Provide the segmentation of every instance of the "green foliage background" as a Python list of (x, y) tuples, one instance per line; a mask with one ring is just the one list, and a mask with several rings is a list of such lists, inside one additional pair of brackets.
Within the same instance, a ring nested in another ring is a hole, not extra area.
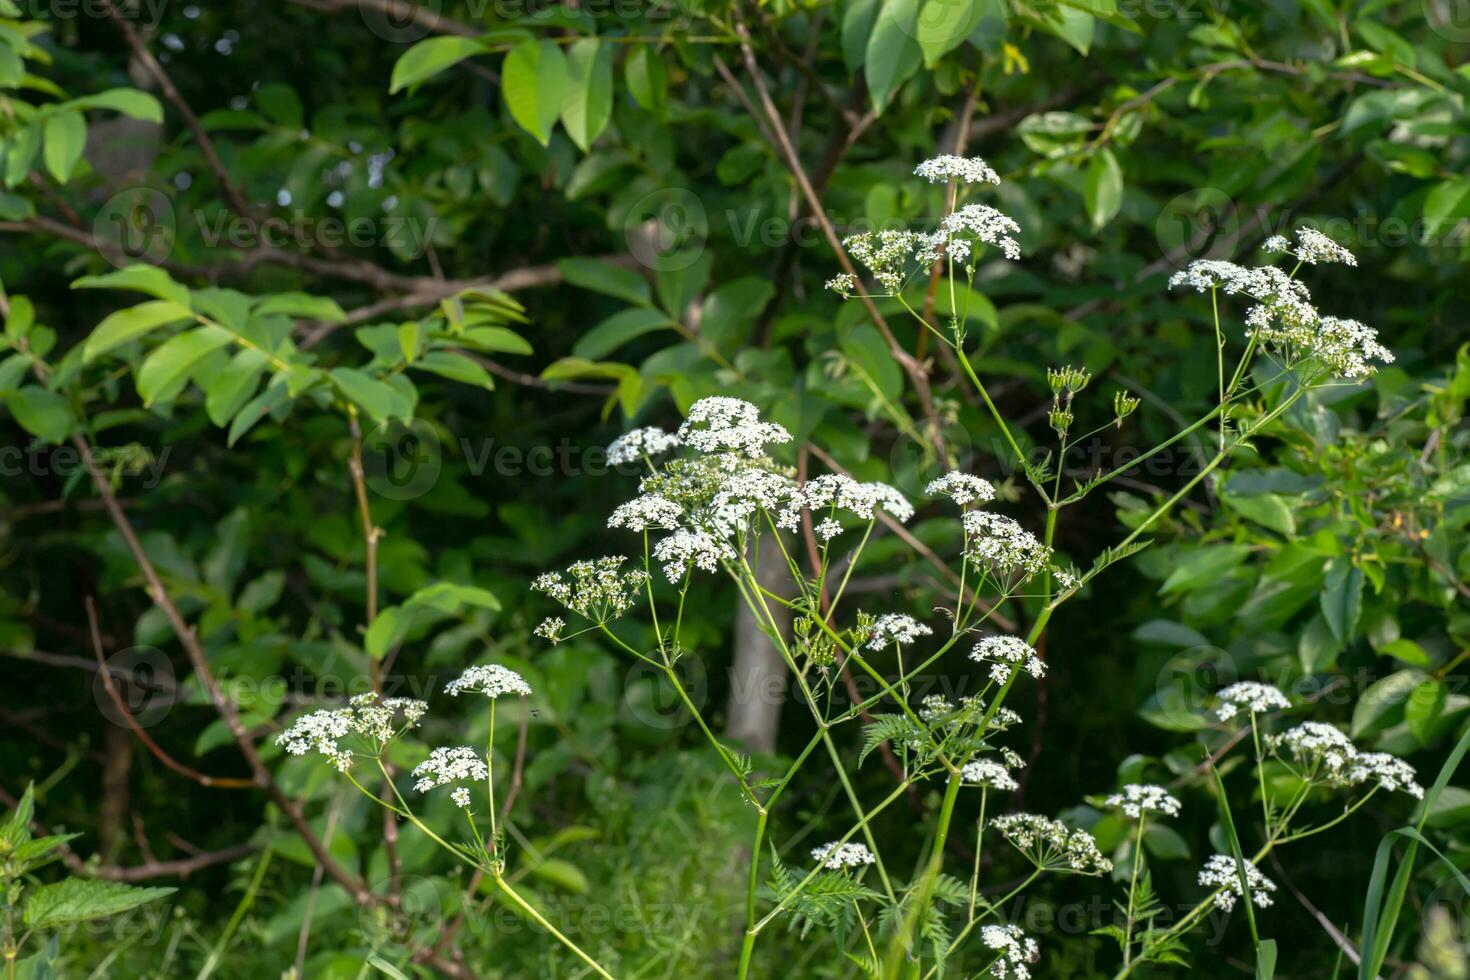
[[(404, 938), (327, 877), (277, 804), (257, 789), (207, 787), (168, 769), (117, 720), (96, 675), (85, 602), (94, 600), (106, 655), (138, 649), (178, 690), (147, 732), (169, 756), (208, 776), (253, 778), (67, 437), (114, 451), (101, 470), (276, 778), (338, 860), (373, 885), (388, 876), (377, 813), (346, 800), (322, 767), (278, 758), (266, 738), (296, 706), (360, 690), (377, 665), (415, 695), (490, 657), (522, 671), (538, 693), (525, 726), (522, 879), (619, 976), (732, 975), (741, 927), (748, 811), (666, 689), (588, 639), (548, 648), (529, 632), (551, 609), (526, 586), (543, 569), (628, 546), (601, 528), (637, 479), (602, 466), (596, 450), (633, 424), (673, 424), (692, 400), (716, 392), (750, 399), (826, 457), (800, 457), (917, 492), (940, 469), (913, 434), (936, 418), (970, 470), (1019, 491), (993, 426), (946, 358), (879, 302), (926, 385), (901, 367), (864, 308), (821, 289), (838, 262), (809, 203), (816, 197), (836, 232), (915, 224), (941, 210), (943, 193), (910, 173), (937, 151), (982, 155), (1005, 177), (996, 202), (1022, 224), (1023, 262), (987, 264), (969, 306), (971, 359), (1031, 447), (1047, 445), (1045, 367), (1081, 363), (1095, 375), (1080, 424), (1106, 423), (1115, 387), (1145, 398), (1129, 429), (1105, 431), (1067, 471), (1081, 480), (1209, 410), (1214, 387), (1208, 305), (1163, 285), (1190, 258), (1251, 256), (1266, 236), (1312, 222), (1356, 251), (1361, 265), (1309, 270), (1327, 309), (1375, 325), (1398, 361), (1366, 383), (1302, 402), (1278, 430), (1157, 528), (1154, 547), (1063, 611), (1047, 637), (1048, 676), (1027, 714), (1026, 808), (1052, 814), (1145, 772), (1185, 777), (1202, 756), (1203, 692), (1238, 676), (1294, 685), (1361, 740), (1410, 758), (1430, 782), (1467, 723), (1464, 661), (1470, 648), (1470, 461), (1467, 457), (1470, 38), (1461, 4), (937, 0), (540, 6), (333, 0), (24, 6), (0, 0), (0, 271), (7, 311), (0, 629), (8, 682), (0, 723), (0, 800), (37, 783), (37, 818), (74, 833), (72, 872), (136, 869), (219, 850), (148, 916), (62, 936), (57, 975), (362, 976), (369, 958), (429, 976), (422, 940), (458, 917), (461, 888), (420, 839), (399, 844), (421, 938)], [(1356, 944), (1374, 849), (1412, 810), (1388, 800), (1293, 857), (1264, 929), (1282, 938), (1281, 976), (1326, 977), (1340, 961), (1334, 929)], [(184, 303), (288, 356), (235, 377), (225, 350), (143, 375), (166, 330), (87, 355), (105, 318), (158, 297), (73, 284), (134, 260), (167, 269)], [(421, 496), (373, 494), (381, 634), (364, 633), (367, 555), (349, 468), (355, 437), (341, 406), (370, 436), (381, 418), (410, 413), (437, 436), (440, 475)], [(1442, 866), (1418, 873), (1386, 967), (1403, 976), (1464, 976), (1470, 968)], [(1196, 456), (1183, 444), (1074, 516), (1058, 549), (1082, 567), (1188, 477)], [(450, 944), (475, 976), (573, 976), (575, 961), (496, 905), (472, 914)], [(1043, 977), (1111, 975), (1107, 945), (1064, 917), (1110, 895), (1095, 882), (1043, 888)], [(1220, 833), (1204, 782), (1194, 781), (1185, 818), (1147, 839), (1161, 893), (1195, 899), (1194, 871)], [(856, 574), (874, 611), (929, 612), (939, 596), (933, 567), (890, 537), (871, 546)], [(722, 718), (736, 596), (712, 584), (692, 626), (703, 707)], [(841, 817), (837, 786), (797, 785), (783, 804), (785, 861), (798, 863)], [(758, 976), (849, 976), (826, 938), (779, 933), (758, 948)], [(1457, 776), (1427, 821), (1438, 847), (1465, 863), (1470, 796)], [(1191, 949), (1194, 973), (1233, 976), (1251, 962), (1243, 924)], [(934, 799), (886, 813), (876, 832), (917, 861)], [(441, 701), (425, 741), (443, 743), (481, 720)], [(956, 547), (955, 522), (921, 512), (913, 534), (941, 554)], [(777, 752), (799, 750), (810, 731), (788, 710)], [(869, 763), (859, 785), (882, 794), (890, 774)], [(422, 599), (436, 582), (461, 587), (447, 602)], [(507, 725), (496, 751), (516, 756), (517, 726)]]

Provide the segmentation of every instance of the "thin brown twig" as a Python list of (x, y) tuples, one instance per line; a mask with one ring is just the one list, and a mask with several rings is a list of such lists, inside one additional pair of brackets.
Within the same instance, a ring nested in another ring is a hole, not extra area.
[(167, 768), (203, 786), (214, 788), (248, 789), (256, 787), (255, 780), (234, 777), (215, 777), (200, 772), (180, 762), (163, 750), (133, 715), (127, 706), (113, 679), (113, 671), (106, 663), (98, 619), (93, 598), (89, 595), (84, 600), (91, 632), (98, 674), (114, 706), (138, 739)]

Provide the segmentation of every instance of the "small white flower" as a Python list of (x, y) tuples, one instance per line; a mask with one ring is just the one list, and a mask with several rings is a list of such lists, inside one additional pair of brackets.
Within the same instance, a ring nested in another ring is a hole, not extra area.
[(952, 471), (928, 483), (924, 493), (930, 496), (947, 496), (956, 504), (963, 507), (972, 503), (984, 505), (995, 499), (995, 491), (993, 485), (987, 480), (957, 471)]
[(607, 460), (609, 465), (616, 466), (636, 461), (642, 458), (656, 456), (679, 447), (679, 438), (656, 427), (645, 427), (630, 431), (612, 442), (607, 448)]
[(631, 607), (638, 592), (647, 582), (647, 573), (640, 569), (621, 572), (621, 566), (627, 559), (622, 556), (608, 556), (573, 563), (564, 574), (559, 572), (544, 573), (532, 583), (532, 589), (544, 593), (574, 612), (593, 622), (602, 623), (620, 617)]
[(415, 790), (422, 793), (438, 787), (465, 782), (479, 782), (488, 779), (488, 767), (472, 747), (461, 746), (452, 748), (439, 747), (432, 750), (429, 758), (413, 769), (412, 776), (416, 779)]
[(467, 809), (471, 806), (471, 796), (467, 788), (461, 787), (456, 787), (451, 794), (451, 798), (455, 805)]
[(827, 281), (825, 288), (836, 292), (847, 298), (859, 288), (859, 283), (854, 275), (846, 273), (842, 273)]
[(825, 474), (814, 478), (802, 486), (801, 491), (807, 506), (813, 511), (832, 508), (846, 510), (865, 520), (874, 520), (876, 508), (882, 509), (901, 522), (906, 522), (914, 514), (913, 506), (896, 488), (880, 482), (861, 483), (843, 474)]
[(870, 649), (881, 650), (892, 644), (903, 645), (913, 644), (920, 636), (932, 635), (932, 630), (909, 615), (889, 613), (881, 616), (873, 623), (867, 645)]
[(446, 692), (454, 697), (464, 692), (483, 694), (492, 700), (506, 694), (528, 696), (532, 694), (532, 690), (519, 673), (497, 664), (470, 666), (457, 678), (446, 686)]
[(964, 782), (992, 789), (1011, 791), (1018, 789), (1019, 785), (1003, 763), (989, 759), (976, 759), (967, 763), (961, 770), (961, 777)]
[(1137, 820), (1146, 813), (1161, 813), (1167, 816), (1177, 816), (1181, 807), (1181, 803), (1162, 787), (1155, 785), (1128, 784), (1123, 787), (1122, 793), (1109, 796), (1105, 803), (1111, 807), (1120, 807), (1126, 816)]
[(1088, 875), (1102, 874), (1112, 871), (1112, 862), (1102, 855), (1093, 836), (1084, 830), (1071, 828), (1062, 822), (1041, 815), (1028, 813), (1008, 813), (994, 818), (989, 823), (1004, 839), (1041, 870)]
[(970, 510), (963, 515), (962, 523), (965, 534), (965, 556), (1009, 585), (1016, 585), (1047, 569), (1052, 551), (1012, 519), (988, 511)]
[(608, 528), (623, 528), (637, 532), (653, 529), (672, 529), (677, 527), (684, 512), (680, 506), (657, 494), (644, 494), (617, 507), (608, 521)]
[(703, 530), (681, 528), (654, 546), (652, 556), (663, 565), (663, 570), (670, 583), (680, 584), (692, 566), (708, 572), (717, 572), (721, 561), (734, 561), (738, 556), (731, 545)]
[[(1203, 886), (1223, 889), (1214, 898), (1215, 906), (1225, 912), (1233, 911), (1237, 898), (1244, 894), (1238, 864), (1233, 856), (1217, 853), (1210, 858), (1198, 874), (1198, 883)], [(1246, 879), (1252, 894), (1252, 903), (1259, 908), (1269, 907), (1274, 903), (1270, 894), (1276, 890), (1276, 885), (1256, 868), (1250, 861), (1244, 860)]]
[[(1010, 236), (1020, 233), (1019, 225), (1010, 217), (990, 206), (977, 204), (966, 204), (943, 219), (940, 230), (945, 237), (945, 242), (950, 243), (967, 235), (978, 241), (1000, 248), (1009, 260), (1019, 260), (1021, 256), (1020, 243)], [(926, 243), (926, 247), (932, 247), (932, 243)]]
[(1271, 711), (1288, 709), (1292, 706), (1286, 695), (1273, 685), (1249, 681), (1233, 683), (1216, 693), (1220, 703), (1216, 711), (1221, 721), (1230, 721), (1243, 707), (1251, 715), (1267, 713)]
[(820, 866), (830, 870), (838, 870), (861, 867), (875, 863), (876, 859), (866, 846), (860, 843), (844, 843), (832, 842), (813, 849), (811, 853)]
[(738, 453), (753, 459), (764, 455), (768, 444), (788, 443), (792, 436), (783, 426), (761, 420), (756, 406), (740, 399), (723, 396), (701, 398), (692, 405), (677, 435), (681, 442), (705, 453)]
[(1045, 664), (1030, 645), (1017, 637), (1004, 635), (987, 636), (977, 644), (970, 656), (973, 661), (992, 663), (991, 676), (996, 683), (1002, 684), (1008, 681), (1012, 667), (1019, 666), (1033, 677), (1039, 679), (1045, 675)]
[(825, 542), (830, 540), (840, 534), (842, 530), (841, 524), (835, 520), (829, 517), (820, 522), (814, 529), (814, 533)]
[(1030, 966), (1039, 960), (1039, 948), (1035, 940), (1028, 937), (1019, 927), (1012, 925), (986, 925), (981, 928), (980, 937), (984, 946), (1000, 954), (990, 968), (991, 975), (1002, 980), (1030, 980)]
[(346, 772), (354, 763), (354, 754), (350, 748), (343, 748), (339, 743), (352, 736), (358, 736), (378, 753), (402, 731), (416, 727), (427, 712), (427, 703), (409, 698), (383, 698), (372, 692), (351, 697), (346, 708), (320, 710), (298, 717), (288, 729), (276, 737), (276, 741), (288, 754), (300, 756), (314, 750), (325, 756), (338, 771)]
[(940, 155), (919, 164), (914, 170), (914, 174), (932, 183), (946, 183), (951, 182), (1000, 184), (1000, 178), (992, 168), (980, 157), (967, 158), (951, 155)]
[(566, 623), (560, 617), (550, 617), (545, 619), (534, 629), (534, 635), (547, 639), (554, 645), (560, 641)]

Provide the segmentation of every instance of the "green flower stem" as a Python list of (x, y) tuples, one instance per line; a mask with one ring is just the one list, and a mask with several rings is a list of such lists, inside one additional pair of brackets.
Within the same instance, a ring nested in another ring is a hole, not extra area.
[(949, 777), (927, 866), (915, 892), (915, 900), (903, 924), (891, 941), (883, 965), (882, 976), (895, 980), (901, 973), (904, 961), (910, 950), (910, 939), (925, 920), (936, 882), (943, 865), (944, 850), (954, 810), (963, 781), (959, 771), (952, 771)]
[(1132, 936), (1138, 877), (1140, 868), (1143, 862), (1143, 837), (1147, 819), (1146, 811), (1142, 811), (1139, 818), (1132, 861), (1132, 865), (1123, 944), (1123, 966), (1125, 971), (1129, 969), (1132, 961)]

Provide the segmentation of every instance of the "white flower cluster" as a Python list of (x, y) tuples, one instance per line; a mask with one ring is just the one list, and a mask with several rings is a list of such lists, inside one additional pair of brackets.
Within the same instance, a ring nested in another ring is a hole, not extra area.
[(623, 572), (620, 567), (627, 559), (623, 556), (608, 556), (574, 563), (567, 570), (565, 579), (562, 573), (552, 572), (541, 575), (532, 584), (533, 589), (544, 593), (574, 612), (594, 622), (603, 623), (619, 617), (631, 607), (637, 592), (647, 583), (647, 575), (641, 568)]
[(886, 229), (874, 232), (863, 232), (843, 238), (842, 246), (858, 262), (867, 268), (879, 284), (890, 293), (897, 293), (902, 286), (912, 253), (923, 237), (913, 231)]
[(414, 787), (417, 792), (423, 793), (438, 787), (464, 782), (475, 782), (487, 780), (489, 771), (487, 765), (474, 749), (467, 746), (449, 748), (441, 747), (432, 750), (429, 758), (414, 768), (411, 774), (416, 780)]
[(334, 767), (343, 772), (350, 770), (354, 760), (353, 751), (338, 744), (350, 736), (360, 736), (380, 749), (404, 730), (417, 726), (427, 711), (427, 704), (421, 700), (406, 698), (381, 698), (372, 692), (353, 696), (347, 708), (318, 710), (298, 717), (288, 729), (277, 736), (276, 741), (288, 754), (300, 756), (314, 750), (327, 757)]
[(962, 521), (965, 537), (965, 553), (967, 558), (1009, 584), (1016, 585), (1046, 569), (1052, 551), (1013, 520), (1005, 516), (984, 511), (972, 510), (963, 515)]
[(548, 617), (535, 627), (533, 634), (548, 640), (553, 644), (559, 643), (566, 625), (564, 620), (559, 617)]
[[(1310, 293), (1304, 284), (1273, 266), (1246, 268), (1227, 261), (1199, 260), (1172, 276), (1169, 287), (1185, 285), (1201, 291), (1219, 288), (1226, 293), (1247, 296), (1259, 301), (1244, 317), (1250, 333), (1263, 348), (1282, 357), (1288, 365), (1315, 358), (1337, 377), (1357, 379), (1371, 375), (1376, 369), (1372, 362), (1393, 363), (1393, 353), (1377, 341), (1377, 331), (1355, 320), (1321, 316), (1311, 302)], [(1337, 254), (1352, 256), (1324, 236), (1305, 228), (1299, 232), (1300, 243), (1296, 255), (1311, 255), (1314, 262), (1347, 261)], [(1267, 244), (1284, 245), (1284, 238)]]
[(802, 486), (801, 493), (806, 506), (813, 511), (831, 508), (845, 510), (864, 520), (873, 520), (876, 508), (881, 508), (900, 522), (907, 522), (915, 512), (912, 505), (895, 487), (879, 482), (861, 483), (843, 474), (823, 474), (812, 479)]
[(1103, 856), (1093, 836), (1084, 830), (1071, 828), (1061, 821), (1030, 813), (1012, 813), (998, 816), (989, 822), (1006, 840), (1039, 869), (1086, 875), (1102, 874), (1112, 871), (1112, 862)]
[(871, 627), (867, 644), (870, 649), (881, 650), (892, 644), (904, 645), (913, 644), (920, 636), (932, 635), (932, 630), (909, 615), (888, 613), (879, 616)]
[(992, 759), (973, 759), (960, 769), (963, 782), (991, 789), (1010, 791), (1018, 789), (1019, 785), (1010, 773), (1005, 763)]
[(914, 174), (932, 183), (981, 183), (1000, 184), (1000, 178), (992, 168), (980, 157), (965, 158), (953, 155), (940, 155), (920, 163), (914, 170)]
[(446, 692), (454, 697), (464, 692), (482, 694), (492, 700), (506, 694), (528, 696), (533, 693), (530, 687), (518, 672), (497, 664), (471, 666), (446, 686)]
[(1003, 685), (1009, 678), (1013, 667), (1019, 666), (1036, 679), (1043, 677), (1046, 669), (1045, 664), (1030, 645), (1017, 637), (1005, 635), (987, 636), (977, 644), (969, 658), (982, 663), (988, 662), (992, 664), (990, 675), (992, 680)]
[[(920, 719), (931, 724), (942, 721), (946, 726), (976, 725), (983, 719), (987, 709), (985, 702), (978, 696), (963, 696), (958, 707), (941, 694), (932, 694), (923, 698), (919, 712)], [(988, 729), (992, 731), (1003, 731), (1021, 723), (1022, 719), (1014, 710), (1002, 706), (998, 708), (989, 723)], [(999, 751), (1005, 764), (1011, 768), (1022, 768), (1025, 764), (1018, 754), (1009, 748), (1001, 747)]]
[(991, 975), (1002, 980), (1030, 980), (1030, 966), (1039, 960), (1039, 948), (1035, 940), (1028, 937), (1019, 927), (1012, 925), (986, 925), (981, 928), (980, 937), (983, 944), (1000, 955), (990, 968)]
[(749, 465), (725, 476), (720, 481), (708, 508), (709, 521), (721, 534), (730, 535), (744, 522), (762, 510), (773, 515), (776, 526), (785, 530), (796, 531), (805, 497), (794, 480), (780, 473)]
[(645, 427), (630, 431), (612, 442), (607, 448), (608, 465), (617, 466), (665, 453), (678, 447), (679, 443), (678, 437), (656, 427)]
[(1275, 752), (1285, 748), (1306, 770), (1306, 778), (1337, 787), (1350, 787), (1370, 783), (1387, 791), (1402, 791), (1417, 799), (1423, 797), (1423, 787), (1417, 783), (1415, 769), (1406, 762), (1388, 753), (1360, 751), (1346, 734), (1331, 725), (1318, 722), (1305, 722), (1281, 734), (1268, 737), (1267, 743)]
[(831, 870), (838, 870), (861, 867), (875, 863), (876, 858), (866, 846), (860, 843), (844, 843), (832, 842), (820, 846), (812, 850), (811, 854), (821, 867)]
[[(1223, 889), (1215, 896), (1214, 905), (1225, 913), (1232, 911), (1238, 898), (1244, 895), (1238, 864), (1233, 856), (1217, 853), (1210, 858), (1198, 874), (1198, 883), (1203, 886)], [(1271, 893), (1276, 890), (1276, 885), (1256, 868), (1250, 861), (1244, 860), (1244, 866), (1254, 906), (1260, 908), (1270, 907), (1273, 903)]]
[[(963, 261), (969, 254), (968, 236), (980, 242), (1000, 248), (1008, 259), (1019, 260), (1021, 255), (1020, 243), (1010, 236), (1020, 233), (1019, 225), (1010, 217), (990, 206), (977, 204), (967, 204), (946, 216), (941, 223), (939, 231), (925, 238), (922, 251), (926, 251), (937, 259), (939, 245), (956, 259)], [(919, 261), (924, 262), (927, 256), (921, 253)]]
[(653, 557), (663, 565), (663, 570), (670, 583), (679, 584), (693, 566), (709, 572), (718, 571), (720, 561), (734, 561), (737, 556), (735, 549), (725, 541), (706, 531), (698, 529), (680, 528), (653, 546)]
[(848, 273), (841, 273), (826, 282), (825, 288), (836, 292), (846, 298), (858, 290), (859, 284), (855, 276)]
[(947, 496), (956, 504), (962, 507), (975, 503), (983, 505), (995, 499), (995, 490), (990, 481), (954, 470), (932, 481), (926, 486), (925, 493), (930, 496)]
[(1121, 808), (1126, 816), (1137, 819), (1148, 813), (1161, 813), (1169, 817), (1177, 816), (1181, 807), (1180, 801), (1168, 793), (1162, 786), (1144, 784), (1128, 784), (1123, 787), (1122, 793), (1110, 795), (1106, 800), (1106, 805)]
[(678, 440), (704, 453), (739, 453), (751, 458), (759, 458), (765, 454), (767, 445), (790, 442), (791, 435), (785, 428), (775, 423), (761, 421), (757, 407), (744, 400), (723, 396), (701, 398), (692, 405), (678, 432)]
[(622, 528), (637, 532), (653, 529), (672, 529), (677, 527), (684, 512), (679, 505), (657, 494), (644, 494), (617, 507), (607, 522), (608, 528)]
[(1250, 681), (1231, 684), (1216, 693), (1220, 703), (1215, 712), (1221, 721), (1229, 721), (1243, 708), (1251, 715), (1267, 713), (1272, 711), (1290, 709), (1291, 703), (1286, 695), (1273, 685)]
[(1270, 237), (1263, 245), (1263, 251), (1290, 254), (1306, 264), (1341, 263), (1356, 267), (1358, 261), (1351, 252), (1321, 232), (1308, 227), (1303, 227), (1296, 230), (1298, 242), (1294, 249), (1286, 237), (1278, 235)]

